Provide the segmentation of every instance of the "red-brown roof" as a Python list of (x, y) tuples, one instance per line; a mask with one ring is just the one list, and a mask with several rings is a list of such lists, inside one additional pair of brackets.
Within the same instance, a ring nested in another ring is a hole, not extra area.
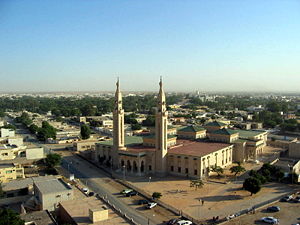
[(178, 140), (176, 146), (172, 147), (168, 150), (168, 153), (174, 154), (187, 155), (201, 157), (216, 151), (227, 147), (231, 145), (229, 144), (222, 143), (208, 142), (201, 142), (185, 140)]

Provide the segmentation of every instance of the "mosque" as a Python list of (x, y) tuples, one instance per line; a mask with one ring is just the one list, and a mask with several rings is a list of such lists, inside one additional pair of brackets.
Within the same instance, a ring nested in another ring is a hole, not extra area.
[(166, 97), (164, 92), (162, 79), (160, 79), (159, 86), (159, 92), (157, 98), (157, 104), (155, 116), (155, 129), (153, 133), (145, 137), (135, 136), (124, 136), (124, 112), (122, 104), (122, 97), (119, 80), (117, 81), (113, 114), (113, 140), (101, 142), (96, 144), (95, 156), (94, 160), (100, 163), (108, 165), (113, 169), (117, 171), (123, 171), (133, 176), (145, 176), (149, 175), (162, 176), (172, 175), (196, 178), (201, 178), (207, 176), (209, 172), (209, 168), (214, 165), (219, 166), (223, 168), (231, 164), (233, 159), (233, 143), (210, 142), (200, 141), (198, 140), (206, 136), (206, 129), (198, 126), (189, 126), (177, 132), (177, 136), (173, 135), (168, 130), (168, 113), (166, 105)]

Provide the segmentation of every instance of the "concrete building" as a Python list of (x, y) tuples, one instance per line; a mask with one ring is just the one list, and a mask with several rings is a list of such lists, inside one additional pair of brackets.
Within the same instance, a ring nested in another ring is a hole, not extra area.
[(215, 121), (208, 123), (204, 125), (204, 128), (208, 131), (206, 132), (210, 132), (221, 129), (229, 127), (227, 126), (229, 125), (221, 122)]
[(5, 183), (10, 181), (26, 177), (24, 175), (24, 169), (21, 165), (10, 163), (8, 164), (0, 164), (0, 181), (1, 183)]
[(234, 144), (233, 157), (233, 161), (238, 162), (242, 162), (246, 161), (250, 159), (256, 159), (259, 155), (263, 153), (263, 150), (266, 145), (267, 137), (267, 132), (263, 131), (254, 131), (235, 129), (224, 129), (216, 130), (208, 134), (210, 140), (220, 142), (226, 143), (230, 143)]
[(190, 125), (192, 126), (187, 126), (179, 129), (177, 132), (178, 138), (194, 140), (198, 139), (202, 139), (206, 138), (206, 129), (200, 126)]
[(89, 150), (95, 150), (96, 143), (99, 141), (96, 140), (85, 140), (81, 141), (78, 141), (73, 143), (73, 150), (76, 151), (80, 151), (78, 152)]
[(12, 129), (1, 128), (0, 133), (1, 131), (1, 137), (0, 135), (1, 138), (8, 137), (14, 137), (15, 135), (15, 131)]
[(37, 207), (38, 205), (39, 210), (47, 210), (51, 211), (55, 210), (58, 206), (58, 204), (64, 201), (71, 200), (74, 198), (73, 193), (72, 187), (67, 184), (61, 179), (48, 179), (50, 180), (40, 181), (34, 182), (34, 195), (36, 199)]
[(297, 142), (297, 138), (293, 137), (284, 136), (278, 135), (269, 134), (268, 137), (267, 141), (267, 145), (274, 147), (281, 148), (288, 150), (289, 148), (290, 143), (295, 142)]
[(28, 148), (25, 146), (20, 146), (5, 144), (0, 144), (0, 160), (12, 160), (18, 157), (23, 157), (30, 160), (33, 159), (40, 159), (45, 158), (44, 154), (44, 150), (42, 147), (32, 148)]

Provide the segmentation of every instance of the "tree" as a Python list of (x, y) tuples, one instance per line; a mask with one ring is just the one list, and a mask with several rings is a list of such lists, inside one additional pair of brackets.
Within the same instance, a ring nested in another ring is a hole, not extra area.
[(219, 175), (217, 176), (222, 176), (220, 175), (224, 173), (224, 169), (219, 166), (215, 165), (213, 166), (211, 166), (210, 171), (215, 172)]
[(151, 115), (150, 115), (146, 118), (147, 119), (143, 121), (142, 124), (144, 126), (155, 126), (155, 116)]
[(240, 161), (237, 166), (233, 166), (230, 168), (230, 172), (235, 174), (233, 175), (236, 176), (241, 173), (245, 172), (246, 170), (243, 166), (242, 168)]
[(244, 189), (251, 193), (251, 197), (254, 194), (258, 193), (260, 191), (261, 187), (261, 183), (257, 178), (251, 177), (249, 178), (248, 178), (244, 181), (243, 186)]
[(279, 182), (283, 179), (285, 174), (284, 173), (282, 170), (278, 170), (275, 174), (276, 177)]
[(0, 209), (0, 225), (24, 225), (25, 223), (25, 221), (20, 218), (19, 214), (18, 214), (14, 211), (13, 210), (8, 208), (3, 208), (5, 209)]
[(36, 134), (38, 132), (39, 128), (37, 125), (33, 124), (31, 124), (29, 128), (29, 129), (31, 133)]
[(85, 124), (84, 123), (81, 127), (81, 135), (82, 139), (88, 139), (90, 137), (91, 131), (89, 126)]
[(137, 123), (138, 124), (132, 124), (131, 127), (132, 130), (141, 130), (142, 126), (141, 125)]
[(6, 112), (0, 111), (0, 117), (5, 117), (6, 114), (4, 113)]
[(153, 192), (152, 197), (154, 199), (158, 199), (162, 197), (162, 194), (159, 192)]
[(204, 184), (202, 180), (200, 179), (196, 180), (191, 180), (190, 183), (190, 187), (195, 187), (195, 189), (196, 191), (198, 187), (199, 188), (203, 187)]
[(61, 156), (59, 154), (53, 153), (51, 153), (47, 155), (46, 160), (46, 164), (49, 168), (53, 168), (61, 163)]

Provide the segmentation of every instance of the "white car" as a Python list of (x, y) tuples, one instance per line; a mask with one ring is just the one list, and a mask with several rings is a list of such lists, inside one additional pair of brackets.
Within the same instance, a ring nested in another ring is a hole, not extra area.
[(89, 191), (89, 189), (88, 188), (84, 188), (81, 190), (85, 193), (88, 193)]
[(191, 221), (187, 220), (181, 220), (176, 223), (178, 225), (190, 225), (193, 223)]
[(279, 222), (279, 220), (273, 217), (265, 217), (261, 218), (261, 221), (269, 224), (278, 224)]
[(156, 206), (158, 204), (155, 202), (149, 202), (146, 207), (149, 209), (150, 209)]

